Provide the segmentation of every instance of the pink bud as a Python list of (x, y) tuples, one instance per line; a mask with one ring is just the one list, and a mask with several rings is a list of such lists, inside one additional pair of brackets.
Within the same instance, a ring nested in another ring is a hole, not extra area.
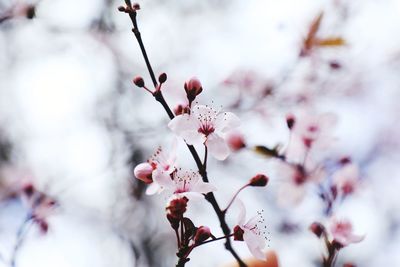
[(311, 224), (309, 228), (316, 236), (320, 238), (322, 234), (326, 232), (325, 228), (322, 224), (318, 222), (315, 222)]
[(202, 92), (202, 85), (200, 81), (196, 78), (194, 77), (189, 80), (190, 81), (185, 82), (184, 86), (189, 102), (192, 102), (196, 97), (198, 95)]
[(168, 206), (166, 207), (167, 213), (171, 217), (178, 219), (182, 219), (183, 218), (183, 214), (186, 212), (187, 208), (187, 204), (189, 200), (188, 198), (184, 197), (182, 198), (178, 198), (171, 200)]
[(152, 183), (152, 174), (153, 170), (152, 166), (148, 163), (142, 163), (138, 165), (137, 165), (134, 170), (134, 174), (137, 179), (141, 180), (147, 184)]
[(142, 77), (138, 76), (133, 79), (133, 83), (137, 86), (141, 88), (145, 86), (145, 83)]
[(258, 174), (252, 178), (249, 182), (249, 185), (252, 186), (258, 187), (262, 187), (266, 186), (269, 180), (269, 179), (266, 175), (262, 174)]
[(166, 73), (162, 73), (159, 77), (158, 80), (160, 84), (165, 83), (167, 79), (167, 74)]
[(194, 239), (195, 244), (198, 244), (203, 242), (207, 240), (211, 236), (211, 232), (209, 228), (205, 226), (200, 226), (197, 230)]
[(291, 130), (293, 127), (295, 123), (295, 118), (293, 114), (288, 114), (286, 117), (287, 127)]
[(232, 151), (237, 151), (241, 149), (246, 147), (246, 146), (243, 135), (242, 135), (239, 133), (231, 133), (227, 138), (227, 142)]

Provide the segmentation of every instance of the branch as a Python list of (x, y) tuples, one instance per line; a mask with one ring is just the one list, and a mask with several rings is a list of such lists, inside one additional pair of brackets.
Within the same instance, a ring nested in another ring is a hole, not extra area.
[[(154, 74), (154, 72), (147, 55), (136, 20), (137, 10), (141, 7), (137, 6), (132, 6), (129, 0), (125, 0), (127, 7), (121, 7), (118, 9), (122, 12), (128, 13), (133, 25), (133, 32), (139, 45), (149, 73), (153, 83), (154, 87), (157, 88), (158, 84)], [(240, 267), (246, 267), (246, 265), (232, 247), (230, 239), (231, 230), (227, 224), (225, 218), (225, 214), (219, 206), (214, 194), (211, 192), (205, 195), (205, 199), (211, 204), (219, 219), (221, 228), (225, 236), (225, 247), (233, 256), (237, 261)], [(200, 174), (204, 182), (209, 182), (206, 170), (195, 148), (191, 145), (187, 145), (188, 148), (198, 168)], [(174, 115), (164, 98), (160, 90), (156, 90), (153, 95), (158, 102), (163, 106), (168, 115), (170, 119), (174, 119)], [(184, 266), (188, 259), (183, 259), (181, 258), (176, 266)]]

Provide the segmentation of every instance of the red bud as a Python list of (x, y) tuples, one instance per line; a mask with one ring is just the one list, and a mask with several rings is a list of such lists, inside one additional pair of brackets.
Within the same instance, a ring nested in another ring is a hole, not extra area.
[(269, 180), (269, 179), (266, 175), (262, 174), (257, 174), (257, 175), (250, 179), (249, 185), (252, 186), (258, 187), (262, 187), (266, 186)]

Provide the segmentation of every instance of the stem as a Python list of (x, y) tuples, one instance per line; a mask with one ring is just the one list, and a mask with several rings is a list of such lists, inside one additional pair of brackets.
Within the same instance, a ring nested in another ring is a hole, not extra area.
[(196, 246), (196, 247), (209, 243), (216, 241), (217, 241), (228, 238), (233, 236), (234, 235), (233, 233), (227, 236), (223, 236), (216, 238), (205, 241), (197, 245)]
[(249, 184), (245, 184), (247, 185), (242, 186), (235, 194), (232, 198), (228, 205), (227, 206), (227, 207), (221, 212), (226, 213), (230, 207), (233, 203), (236, 198), (241, 191), (248, 186), (249, 186)]
[(181, 245), (180, 240), (179, 234), (177, 229), (175, 229), (175, 232), (177, 240), (177, 245), (178, 249), (179, 249)]
[[(246, 267), (247, 265), (243, 262), (239, 256), (232, 247), (231, 242), (229, 236), (231, 233), (230, 229), (226, 222), (225, 218), (225, 214), (219, 206), (214, 194), (211, 192), (205, 195), (206, 200), (211, 204), (219, 219), (221, 228), (225, 236), (226, 241), (225, 243), (225, 247), (233, 256), (237, 261), (240, 267)], [(137, 23), (136, 16), (137, 15), (136, 10), (131, 9), (127, 12), (129, 15), (131, 20), (134, 27), (133, 32), (139, 45), (144, 59), (149, 73), (153, 82), (154, 87), (157, 88), (157, 81), (154, 75), (154, 72), (152, 68), (145, 49)], [(191, 145), (187, 145), (188, 148), (198, 168), (200, 174), (204, 182), (209, 182), (208, 178), (207, 173), (195, 148)], [(163, 106), (168, 115), (170, 119), (174, 119), (174, 115), (164, 98), (160, 90), (156, 90), (153, 95), (158, 102)], [(178, 262), (177, 267), (183, 267), (188, 260), (186, 259), (180, 258)], [(129, 0), (124, 0), (129, 9), (132, 6)]]
[(208, 153), (208, 149), (206, 145), (204, 145), (205, 149), (204, 156), (203, 167), (203, 171), (205, 172), (207, 168), (207, 163)]
[(11, 256), (10, 265), (12, 267), (16, 267), (16, 261), (17, 255), (21, 246), (22, 246), (24, 241), (25, 241), (26, 234), (28, 233), (28, 222), (29, 224), (32, 218), (31, 215), (28, 215), (19, 227), (17, 233), (17, 239)]

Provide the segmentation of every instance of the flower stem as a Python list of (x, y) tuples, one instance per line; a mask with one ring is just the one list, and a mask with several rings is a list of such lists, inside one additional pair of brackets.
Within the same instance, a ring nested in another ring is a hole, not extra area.
[[(240, 267), (246, 267), (246, 265), (232, 247), (231, 242), (229, 236), (231, 232), (229, 227), (226, 222), (225, 218), (225, 214), (219, 206), (214, 194), (211, 192), (205, 195), (206, 200), (211, 204), (219, 219), (221, 228), (225, 236), (225, 247), (233, 256), (237, 261)], [(133, 32), (139, 45), (148, 70), (154, 86), (156, 89), (158, 84), (156, 79), (145, 49), (138, 26), (136, 18), (137, 12), (131, 8), (131, 4), (129, 0), (124, 0), (129, 9), (128, 13), (133, 25)], [(198, 168), (204, 182), (209, 182), (206, 169), (203, 165), (199, 156), (195, 148), (191, 145), (187, 145), (188, 148)], [(174, 119), (174, 115), (164, 98), (160, 90), (156, 90), (153, 95), (158, 102), (163, 106), (168, 115), (170, 119)], [(183, 267), (188, 260), (189, 259), (184, 258), (180, 258), (177, 267)]]
[(249, 184), (245, 184), (247, 185), (242, 186), (235, 194), (232, 198), (227, 206), (227, 207), (221, 212), (226, 213), (230, 207), (233, 203), (236, 198), (241, 191), (248, 186), (249, 186)]

